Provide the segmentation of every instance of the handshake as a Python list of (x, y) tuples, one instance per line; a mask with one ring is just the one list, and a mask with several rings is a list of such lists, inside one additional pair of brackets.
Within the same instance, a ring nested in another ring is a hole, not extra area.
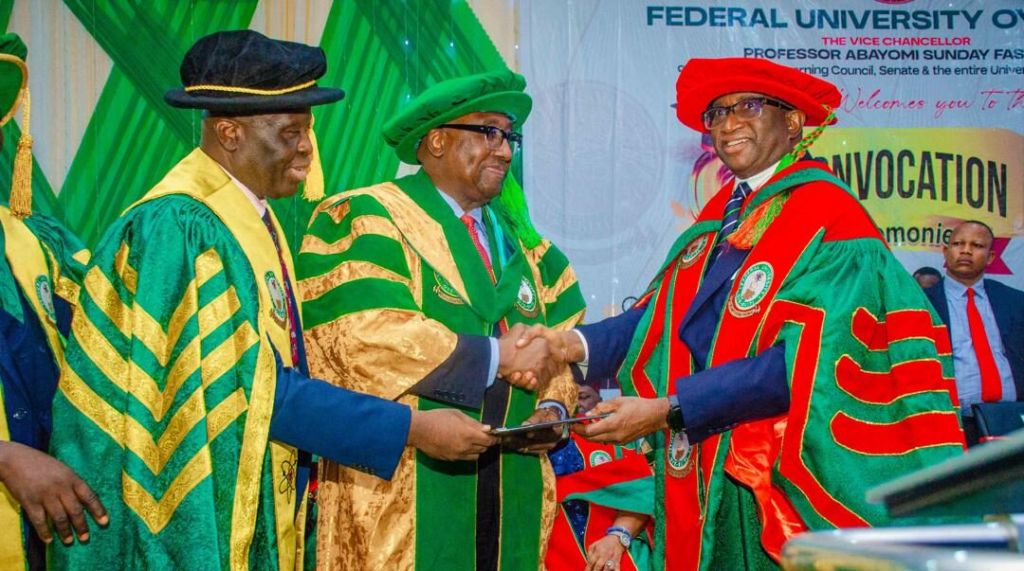
[(499, 350), (498, 376), (515, 386), (528, 390), (543, 391), (553, 377), (557, 375), (567, 364), (583, 360), (585, 356), (582, 342), (578, 334), (572, 331), (557, 331), (541, 325), (528, 326), (521, 324), (515, 324), (498, 340)]
[[(577, 334), (571, 331), (558, 331), (539, 325), (529, 326), (517, 323), (498, 339), (499, 355), (498, 375), (514, 386), (533, 391), (543, 391), (551, 380), (569, 363), (581, 361), (585, 356), (582, 342)], [(485, 425), (454, 409), (436, 409), (427, 411), (413, 410), (407, 443), (434, 458), (450, 461), (474, 461), (488, 448), (497, 444), (497, 439), (491, 433), (491, 426)], [(541, 407), (523, 423), (530, 424), (558, 419), (558, 414), (551, 408)], [(553, 446), (552, 440), (533, 446), (528, 446), (524, 451), (540, 454)]]

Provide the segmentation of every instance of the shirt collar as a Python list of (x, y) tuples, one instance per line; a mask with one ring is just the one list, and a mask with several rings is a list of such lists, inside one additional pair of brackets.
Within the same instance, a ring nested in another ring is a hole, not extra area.
[(760, 189), (775, 173), (780, 161), (772, 165), (768, 168), (745, 179), (736, 178), (735, 184), (738, 185), (745, 182), (751, 189), (753, 193)]
[(226, 169), (218, 163), (218, 166), (227, 174), (234, 184), (240, 188), (245, 195), (250, 201), (261, 218), (264, 216), (268, 208), (268, 204), (266, 200), (261, 198), (256, 195), (245, 185)]
[[(943, 281), (943, 285), (947, 298), (951, 298), (966, 297), (967, 286), (947, 275)], [(986, 296), (983, 279), (979, 279), (974, 285), (969, 287), (974, 289), (976, 297), (985, 298)]]
[(468, 213), (481, 228), (484, 226), (483, 221), (482, 208), (478, 207), (467, 212), (449, 195), (438, 188), (438, 191), (443, 200), (449, 205), (456, 217), (461, 219), (463, 215)]

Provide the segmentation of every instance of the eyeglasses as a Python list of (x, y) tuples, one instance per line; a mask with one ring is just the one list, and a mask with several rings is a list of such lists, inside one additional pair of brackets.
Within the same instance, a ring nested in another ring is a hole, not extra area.
[(489, 149), (494, 150), (499, 149), (504, 141), (508, 141), (510, 151), (515, 151), (517, 145), (522, 143), (522, 135), (511, 131), (507, 131), (495, 126), (483, 125), (461, 124), (442, 124), (437, 128), (447, 128), (475, 132), (484, 134)]
[(780, 100), (762, 96), (743, 99), (729, 106), (717, 106), (708, 108), (701, 116), (705, 128), (710, 130), (723, 124), (730, 113), (735, 113), (737, 118), (743, 120), (751, 120), (761, 116), (764, 105), (770, 105), (781, 108), (785, 111), (790, 111), (796, 108)]

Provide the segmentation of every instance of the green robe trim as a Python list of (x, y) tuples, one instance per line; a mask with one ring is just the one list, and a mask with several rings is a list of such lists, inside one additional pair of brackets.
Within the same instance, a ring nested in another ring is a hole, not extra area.
[[(484, 208), (499, 282), (494, 285), (463, 223), (457, 218), (423, 171), (395, 182), (346, 192), (327, 199), (311, 222), (299, 260), (300, 278), (307, 285), (333, 273), (346, 276), (331, 286), (321, 285), (305, 304), (305, 323), (313, 329), (307, 336), (312, 356), (317, 350), (317, 328), (330, 326), (335, 320), (382, 311), (407, 316), (394, 323), (399, 327), (419, 318), (453, 333), (491, 335), (502, 325), (573, 321), (581, 318), (584, 302), (567, 261), (549, 242), (529, 251), (515, 238), (508, 222), (488, 207)], [(475, 564), (474, 542), (476, 519), (476, 468), (473, 462), (440, 462), (417, 452), (415, 463), (415, 567), (421, 569), (472, 569)], [(501, 456), (502, 490), (502, 519), (500, 533), (501, 569), (535, 569), (540, 565), (543, 549), (541, 518), (544, 505), (542, 462), (537, 456), (505, 451)], [(512, 387), (505, 419), (507, 425), (519, 424), (534, 412), (538, 395)], [(451, 408), (449, 404), (419, 396), (414, 403), (420, 409)], [(388, 360), (382, 357), (378, 377), (386, 379)], [(409, 340), (406, 351), (416, 353), (426, 350)], [(479, 419), (480, 410), (464, 408), (466, 414)], [(333, 337), (321, 343), (337, 344), (346, 342)], [(389, 389), (374, 389), (374, 394), (394, 394)], [(439, 354), (432, 357), (439, 365), (447, 355)], [(450, 542), (452, 536), (464, 538), (459, 542)], [(353, 268), (352, 273), (340, 271), (347, 266)]]
[(254, 207), (214, 161), (197, 149), (176, 165), (146, 197), (125, 212), (103, 238), (88, 271), (67, 351), (67, 361), (55, 401), (53, 453), (78, 473), (85, 474), (110, 511), (111, 526), (93, 531), (89, 546), (53, 547), (52, 558), (56, 569), (127, 568), (293, 568), (301, 554), (295, 529), (294, 450), (267, 441), (277, 373), (273, 346), (286, 364), (291, 361), (286, 324), (275, 317), (274, 300), (283, 283), (277, 253)]

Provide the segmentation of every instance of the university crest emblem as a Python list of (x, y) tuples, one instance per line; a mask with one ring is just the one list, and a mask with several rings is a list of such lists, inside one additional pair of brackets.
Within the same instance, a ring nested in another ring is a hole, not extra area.
[(433, 291), (438, 297), (447, 302), (453, 304), (462, 305), (465, 303), (451, 284), (440, 274), (436, 271), (434, 271), (434, 276), (436, 283), (433, 287)]
[(606, 463), (610, 462), (612, 459), (610, 455), (606, 451), (602, 450), (596, 450), (591, 453), (589, 457), (589, 463), (591, 467), (594, 467)]
[(708, 234), (703, 234), (692, 241), (687, 245), (682, 254), (680, 264), (683, 268), (688, 267), (694, 263), (700, 256), (703, 252), (709, 241)]
[(758, 262), (749, 267), (742, 276), (735, 294), (730, 300), (728, 306), (730, 313), (737, 317), (745, 317), (756, 313), (760, 310), (756, 305), (766, 297), (774, 278), (774, 269), (768, 262)]
[(666, 470), (668, 475), (679, 478), (686, 476), (692, 470), (692, 449), (685, 431), (671, 431), (669, 442), (666, 451)]
[(286, 322), (287, 309), (284, 291), (279, 281), (276, 276), (271, 270), (265, 273), (265, 281), (271, 301), (272, 307), (271, 315), (279, 325), (284, 326)]
[(53, 289), (49, 278), (45, 275), (39, 275), (35, 281), (35, 287), (38, 301), (48, 317), (52, 322), (56, 323), (56, 318), (55, 307), (53, 297)]
[(526, 317), (535, 317), (538, 313), (538, 304), (537, 293), (530, 281), (524, 276), (521, 282), (516, 301), (517, 310)]

